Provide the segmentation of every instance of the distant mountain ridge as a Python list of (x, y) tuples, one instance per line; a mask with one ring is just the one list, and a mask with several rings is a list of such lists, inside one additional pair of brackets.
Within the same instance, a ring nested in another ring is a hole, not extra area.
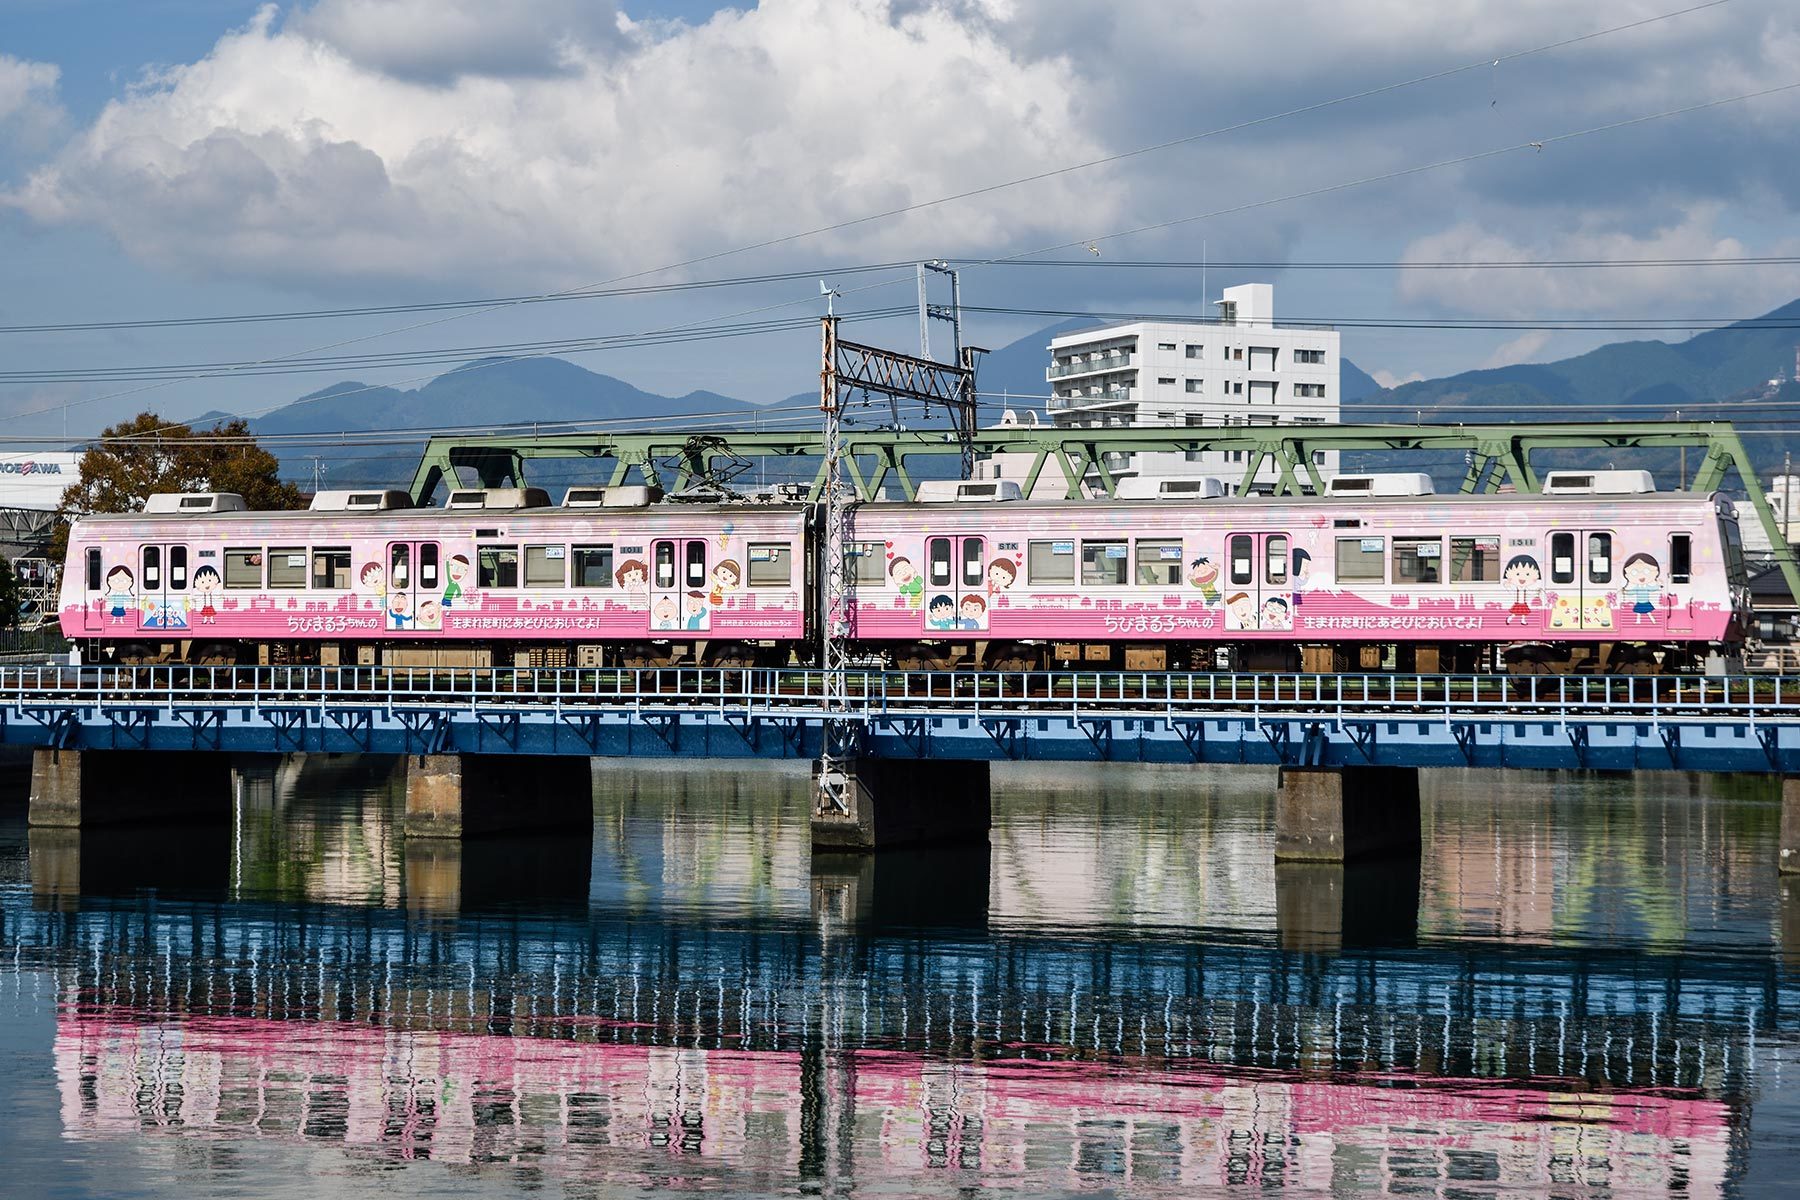
[[(1392, 421), (1396, 410), (1418, 409), (1428, 421), (1491, 421), (1661, 419), (1688, 405), (1687, 418), (1729, 416), (1717, 404), (1758, 394), (1770, 379), (1791, 377), (1800, 336), (1799, 299), (1751, 322), (1706, 332), (1684, 342), (1640, 341), (1613, 343), (1561, 361), (1476, 370), (1384, 388), (1347, 357), (1340, 362), (1340, 392), (1344, 420)], [(703, 414), (742, 414), (747, 425), (763, 406), (705, 390), (665, 397), (559, 358), (474, 361), (410, 390), (345, 381), (323, 388), (248, 423), (254, 435), (355, 433), (379, 430), (438, 430), (571, 421), (656, 419)], [(1044, 376), (1051, 337), (1099, 322), (1075, 318), (1032, 332), (986, 355), (979, 366), (983, 424), (998, 420), (1004, 408), (1043, 410), (1049, 387)], [(283, 457), (284, 476), (309, 484), (315, 454), (324, 462), (324, 486), (404, 485), (411, 479), (423, 443), (323, 450), (271, 448)], [(1766, 470), (1790, 446), (1786, 438), (1760, 437), (1750, 447)], [(805, 390), (786, 399), (807, 402), (815, 393)], [(1782, 390), (1787, 400), (1796, 399), (1792, 384)]]

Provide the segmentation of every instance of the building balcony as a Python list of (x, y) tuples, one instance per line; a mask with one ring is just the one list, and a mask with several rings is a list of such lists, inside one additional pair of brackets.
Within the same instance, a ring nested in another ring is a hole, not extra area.
[(1053, 395), (1048, 402), (1048, 409), (1053, 412), (1109, 405), (1123, 402), (1128, 403), (1134, 401), (1134, 395), (1131, 389), (1118, 389), (1097, 394), (1075, 395)]
[(1052, 380), (1078, 375), (1102, 373), (1127, 368), (1132, 365), (1135, 356), (1130, 353), (1095, 356), (1084, 361), (1069, 361), (1065, 363), (1054, 363), (1047, 369), (1046, 378)]

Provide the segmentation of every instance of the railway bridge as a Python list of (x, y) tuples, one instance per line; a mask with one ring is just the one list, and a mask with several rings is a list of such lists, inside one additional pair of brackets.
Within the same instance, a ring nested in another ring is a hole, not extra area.
[(815, 789), (814, 846), (852, 850), (985, 837), (990, 821), (988, 768), (995, 760), (1277, 765), (1277, 858), (1334, 861), (1419, 847), (1417, 770), (1432, 767), (1772, 773), (1785, 777), (1780, 867), (1800, 871), (1800, 682), (1780, 677), (951, 672), (848, 671), (837, 688), (819, 669), (417, 669), (370, 667), (41, 667), (0, 671), (0, 742), (33, 750), (32, 823), (71, 826), (224, 811), (236, 778), (301, 752), (404, 756), (408, 836), (454, 838), (501, 829), (587, 824), (588, 759), (756, 758), (817, 759), (827, 722), (848, 722), (854, 752), (849, 789)]

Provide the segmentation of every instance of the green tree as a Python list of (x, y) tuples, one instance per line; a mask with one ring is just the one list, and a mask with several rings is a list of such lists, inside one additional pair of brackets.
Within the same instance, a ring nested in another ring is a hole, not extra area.
[(0, 630), (10, 630), (17, 626), (20, 614), (21, 590), (15, 566), (10, 560), (0, 557)]
[(243, 419), (236, 419), (199, 432), (184, 424), (168, 422), (151, 412), (146, 412), (104, 430), (81, 458), (78, 480), (63, 492), (58, 512), (62, 522), (53, 540), (53, 555), (60, 560), (66, 556), (68, 520), (95, 513), (138, 512), (149, 495), (164, 492), (233, 492), (241, 494), (252, 510), (298, 509), (302, 498), (298, 488), (279, 480), (279, 460), (254, 442)]

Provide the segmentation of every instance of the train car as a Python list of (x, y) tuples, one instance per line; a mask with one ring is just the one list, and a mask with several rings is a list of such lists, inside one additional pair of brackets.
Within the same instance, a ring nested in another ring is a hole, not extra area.
[[(1012, 485), (981, 482), (926, 484), (918, 502), (856, 505), (848, 521), (849, 635), (862, 662), (903, 667), (1356, 670), (1687, 670), (1731, 654), (1748, 624), (1748, 591), (1733, 505), (1722, 495), (1653, 491), (1646, 472), (1552, 473), (1544, 495), (1431, 495), (1425, 476), (1339, 476), (1326, 497), (1209, 497), (1191, 488), (1150, 500), (1023, 502)], [(445, 509), (410, 509), (398, 493), (324, 493), (308, 513), (247, 513), (235, 496), (156, 496), (143, 514), (83, 518), (73, 526), (61, 598), (62, 628), (94, 661), (351, 663), (414, 666), (774, 665), (816, 661), (817, 520), (805, 504), (659, 503), (640, 489), (574, 489), (559, 508), (536, 490), (453, 491)]]
[(1569, 665), (1638, 670), (1685, 669), (1740, 642), (1748, 613), (1748, 588), (1733, 505), (1722, 495), (1653, 491), (1647, 471), (1550, 474), (1545, 495), (1432, 495), (1425, 476), (1345, 476), (1323, 497), (1130, 500), (1080, 504), (1010, 500), (995, 483), (934, 484), (933, 503), (867, 505), (855, 511), (851, 540), (854, 637), (906, 665), (941, 666), (975, 656), (992, 665), (1026, 668), (1068, 663), (1138, 669), (1237, 667), (1326, 671), (1380, 668), (1470, 671), (1508, 665), (1516, 670), (1555, 670)]
[(587, 498), (553, 508), (539, 489), (455, 491), (446, 508), (402, 508), (403, 493), (323, 493), (308, 512), (250, 512), (238, 497), (212, 494), (152, 497), (143, 514), (84, 517), (73, 524), (60, 599), (61, 627), (90, 661), (432, 666), (569, 666), (785, 662), (806, 631), (807, 510), (802, 506), (653, 504), (648, 489), (583, 489)]

